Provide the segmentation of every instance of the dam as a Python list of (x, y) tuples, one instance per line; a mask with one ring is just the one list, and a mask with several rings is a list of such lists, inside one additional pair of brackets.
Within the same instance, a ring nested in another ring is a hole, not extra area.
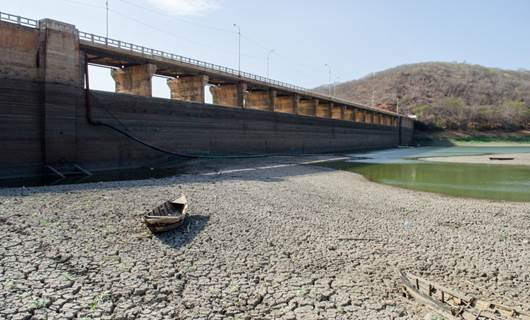
[[(0, 12), (0, 178), (26, 177), (52, 173), (60, 176), (73, 172), (84, 174), (100, 170), (134, 168), (169, 156), (194, 157), (198, 156), (325, 153), (396, 147), (413, 143), (414, 121), (401, 115), (321, 94), (296, 86), (213, 64), (80, 31), (74, 25), (49, 19), (35, 20)], [(88, 65), (108, 66), (116, 85), (115, 93), (90, 90)], [(152, 98), (152, 79), (154, 75), (166, 76), (172, 99)], [(212, 93), (212, 105), (205, 101), (206, 89)]]

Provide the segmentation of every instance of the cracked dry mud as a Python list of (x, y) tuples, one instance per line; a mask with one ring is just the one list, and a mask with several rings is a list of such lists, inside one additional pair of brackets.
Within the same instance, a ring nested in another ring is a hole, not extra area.
[[(293, 166), (206, 176), (190, 174), (165, 179), (46, 187), (6, 189), (0, 191), (0, 319), (70, 319), (74, 318), (137, 319), (422, 319), (428, 311), (400, 296), (396, 270), (402, 268), (464, 292), (511, 304), (529, 305), (530, 299), (530, 204), (454, 198), (390, 187), (369, 182), (356, 174), (312, 166)], [(157, 237), (150, 234), (141, 222), (142, 213), (175, 195), (184, 191), (190, 202), (190, 218), (181, 228)], [(272, 160), (249, 160), (238, 165), (275, 164)]]

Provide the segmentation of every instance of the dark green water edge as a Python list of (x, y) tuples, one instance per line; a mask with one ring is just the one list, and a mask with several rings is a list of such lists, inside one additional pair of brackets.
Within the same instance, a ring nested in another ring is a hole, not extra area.
[(530, 201), (530, 166), (449, 163), (433, 162), (398, 163), (383, 163), (379, 164), (369, 163), (352, 163), (340, 161), (320, 164), (326, 167), (358, 173), (370, 180), (376, 182), (408, 189), (438, 193), (458, 197), (512, 201), (523, 202)]

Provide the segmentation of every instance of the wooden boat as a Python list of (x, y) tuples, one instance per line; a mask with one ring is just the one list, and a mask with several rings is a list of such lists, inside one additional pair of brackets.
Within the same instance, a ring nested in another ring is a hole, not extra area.
[(512, 157), (489, 157), (490, 160), (514, 160), (514, 158)]
[(403, 271), (399, 271), (402, 283), (403, 295), (408, 298), (412, 298), (424, 305), (430, 308), (448, 320), (464, 319), (465, 320), (483, 320), (492, 319), (496, 320), (509, 319), (513, 319), (530, 320), (530, 313), (510, 307), (482, 300), (476, 298), (444, 287)]
[(171, 201), (167, 201), (155, 208), (144, 216), (144, 222), (153, 233), (159, 233), (171, 230), (176, 228), (182, 224), (187, 216), (186, 212), (188, 207), (187, 199), (183, 193), (179, 197)]

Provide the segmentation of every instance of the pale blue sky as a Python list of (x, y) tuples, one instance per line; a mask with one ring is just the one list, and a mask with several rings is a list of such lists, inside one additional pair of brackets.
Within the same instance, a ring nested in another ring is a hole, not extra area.
[[(110, 0), (110, 37), (231, 67), (237, 68), (237, 37), (234, 22), (242, 27), (242, 70), (265, 76), (267, 52), (272, 49), (270, 77), (309, 88), (328, 82), (328, 73), (325, 63), (331, 65), (334, 77), (342, 81), (359, 78), (368, 74), (402, 64), (429, 61), (456, 61), (510, 69), (530, 69), (530, 1), (522, 0), (460, 0), (400, 0), (349, 1), (289, 0)], [(105, 35), (105, 0), (0, 0), (0, 11), (37, 19), (48, 17), (72, 23), (83, 31)], [(108, 69), (97, 73), (92, 84), (98, 88), (113, 89)], [(165, 96), (167, 91), (161, 79), (156, 81), (155, 95)]]

